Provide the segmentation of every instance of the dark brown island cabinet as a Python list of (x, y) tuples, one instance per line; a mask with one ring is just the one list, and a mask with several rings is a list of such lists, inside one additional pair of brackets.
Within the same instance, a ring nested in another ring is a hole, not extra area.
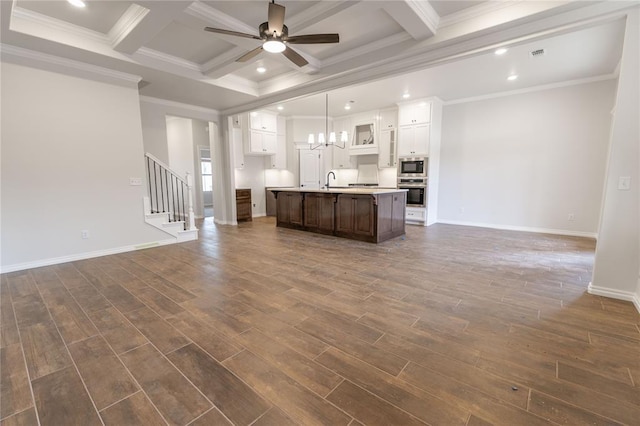
[(352, 239), (378, 243), (405, 234), (406, 190), (386, 189), (351, 188), (347, 189), (311, 190), (303, 188), (271, 189), (276, 198), (276, 208), (277, 226)]

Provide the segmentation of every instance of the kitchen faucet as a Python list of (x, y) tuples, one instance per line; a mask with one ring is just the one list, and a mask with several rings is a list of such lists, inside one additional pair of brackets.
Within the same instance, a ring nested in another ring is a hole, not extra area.
[(333, 178), (336, 179), (336, 176), (334, 172), (332, 171), (330, 171), (327, 175), (326, 183), (325, 188), (328, 189), (330, 188), (330, 178), (329, 180), (330, 175), (333, 175)]

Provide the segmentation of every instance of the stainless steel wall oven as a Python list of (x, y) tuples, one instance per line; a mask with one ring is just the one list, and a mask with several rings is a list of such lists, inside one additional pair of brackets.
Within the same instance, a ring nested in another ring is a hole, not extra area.
[(398, 177), (398, 188), (407, 190), (407, 198), (406, 207), (426, 207), (427, 195), (427, 178), (408, 178)]

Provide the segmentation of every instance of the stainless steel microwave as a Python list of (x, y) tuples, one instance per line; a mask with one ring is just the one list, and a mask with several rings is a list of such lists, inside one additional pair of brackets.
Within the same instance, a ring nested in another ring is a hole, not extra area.
[(428, 158), (422, 157), (403, 157), (398, 159), (398, 177), (427, 177), (428, 163)]

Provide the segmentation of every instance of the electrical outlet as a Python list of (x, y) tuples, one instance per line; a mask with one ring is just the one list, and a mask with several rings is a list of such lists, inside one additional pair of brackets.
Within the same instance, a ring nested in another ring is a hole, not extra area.
[(140, 178), (132, 178), (134, 177), (130, 178), (130, 186), (141, 186), (142, 184), (142, 179)]
[(621, 176), (619, 177), (618, 186), (618, 190), (630, 190), (631, 177), (629, 176)]
[(90, 234), (88, 230), (82, 230), (81, 233), (81, 238), (84, 239), (88, 239), (90, 238)]
[(575, 214), (573, 213), (569, 213), (568, 216), (567, 220), (570, 221), (574, 221), (575, 219)]

